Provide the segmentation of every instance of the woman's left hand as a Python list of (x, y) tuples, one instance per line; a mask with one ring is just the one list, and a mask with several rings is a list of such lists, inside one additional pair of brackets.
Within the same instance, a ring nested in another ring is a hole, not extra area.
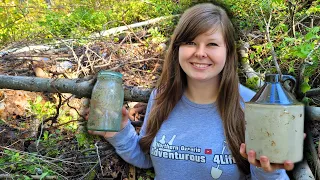
[(240, 153), (244, 158), (248, 159), (249, 163), (253, 165), (254, 166), (261, 168), (265, 171), (268, 172), (272, 172), (278, 169), (284, 169), (288, 171), (292, 170), (294, 167), (294, 163), (288, 160), (286, 161), (282, 164), (278, 164), (270, 163), (268, 157), (264, 156), (260, 156), (260, 161), (256, 159), (256, 152), (252, 150), (249, 151), (247, 155), (246, 150), (246, 146), (243, 142), (240, 146)]

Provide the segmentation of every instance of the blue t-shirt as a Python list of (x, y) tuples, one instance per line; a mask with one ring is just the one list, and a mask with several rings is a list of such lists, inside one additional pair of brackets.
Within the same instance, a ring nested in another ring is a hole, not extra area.
[[(150, 148), (150, 154), (146, 154), (142, 152), (138, 143), (141, 137), (145, 134), (146, 122), (153, 103), (155, 92), (153, 92), (150, 97), (144, 123), (140, 135), (137, 135), (132, 125), (128, 124), (124, 129), (108, 140), (116, 149), (117, 153), (126, 161), (138, 167), (145, 168), (154, 167), (156, 178), (154, 179), (161, 180), (179, 179), (188, 180), (196, 180), (217, 179), (222, 180), (245, 179), (250, 179), (249, 177), (242, 174), (236, 165), (227, 145), (221, 118), (215, 103), (209, 104), (196, 104), (183, 95), (168, 117), (161, 126)], [(268, 173), (251, 165), (251, 179), (285, 179), (289, 179), (283, 169)], [(244, 101), (249, 101), (256, 93), (241, 85), (239, 91)]]

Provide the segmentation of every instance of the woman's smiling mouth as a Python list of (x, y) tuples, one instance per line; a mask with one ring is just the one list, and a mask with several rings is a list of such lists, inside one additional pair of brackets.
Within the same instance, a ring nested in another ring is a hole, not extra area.
[(197, 68), (204, 69), (212, 65), (213, 64), (206, 64), (194, 63), (190, 63)]

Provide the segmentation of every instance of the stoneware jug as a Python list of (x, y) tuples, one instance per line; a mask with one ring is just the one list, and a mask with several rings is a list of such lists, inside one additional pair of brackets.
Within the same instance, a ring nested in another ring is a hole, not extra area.
[[(259, 160), (261, 155), (267, 156), (271, 163), (284, 163), (285, 160), (289, 160), (295, 163), (301, 161), (303, 157), (304, 125), (304, 105), (296, 100), (293, 94), (292, 94), (296, 81), (291, 75), (267, 74), (265, 77), (265, 83), (263, 86), (249, 102), (245, 103), (245, 133), (246, 153), (253, 149), (256, 153), (256, 159)], [(282, 84), (286, 81), (290, 81), (293, 84), (290, 90), (285, 89)]]

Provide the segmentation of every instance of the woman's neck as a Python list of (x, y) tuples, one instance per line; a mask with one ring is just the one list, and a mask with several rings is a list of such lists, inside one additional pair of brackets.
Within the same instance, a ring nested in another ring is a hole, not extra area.
[(219, 86), (219, 81), (215, 81), (210, 83), (206, 82), (196, 81), (188, 81), (188, 84), (186, 89), (185, 92), (186, 97), (191, 101), (198, 104), (207, 104), (214, 103), (216, 100), (218, 96)]

